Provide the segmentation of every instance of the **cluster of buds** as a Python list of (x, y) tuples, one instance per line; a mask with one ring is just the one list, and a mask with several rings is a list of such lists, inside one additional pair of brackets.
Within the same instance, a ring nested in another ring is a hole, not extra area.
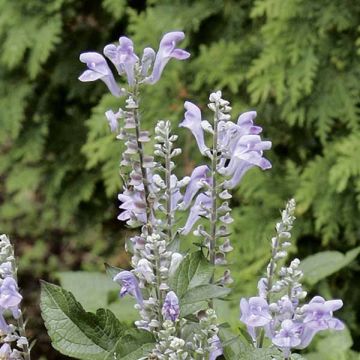
[(247, 326), (248, 332), (252, 338), (255, 346), (261, 346), (264, 334), (271, 340), (274, 345), (283, 351), (285, 359), (289, 359), (293, 349), (302, 349), (308, 346), (317, 332), (328, 329), (341, 330), (345, 327), (342, 322), (333, 316), (333, 312), (341, 308), (343, 304), (341, 300), (334, 300), (326, 301), (321, 296), (316, 296), (307, 304), (303, 305), (299, 304), (307, 295), (302, 286), (301, 281), (303, 274), (299, 267), (301, 261), (297, 258), (291, 261), (289, 267), (283, 266), (276, 273), (277, 263), (287, 256), (287, 249), (290, 245), (291, 231), (294, 220), (295, 202), (292, 198), (281, 213), (282, 217), (281, 221), (276, 224), (276, 236), (272, 238), (272, 256), (267, 269), (267, 278), (261, 278), (258, 284), (259, 296), (248, 299), (241, 299), (240, 304), (241, 316), (240, 320)]
[[(17, 285), (17, 271), (14, 254), (14, 249), (7, 236), (2, 234), (0, 237), (0, 339), (1, 343), (0, 352), (0, 359), (17, 359), (30, 360), (29, 346), (28, 341), (25, 335), (25, 329), (20, 305), (22, 298)], [(5, 316), (10, 314), (15, 321), (9, 323), (5, 320)]]
[(192, 341), (187, 343), (188, 348), (194, 353), (196, 359), (200, 356), (200, 358), (214, 360), (223, 353), (223, 350), (219, 339), (217, 335), (219, 330), (218, 325), (218, 320), (215, 311), (212, 309), (207, 309), (207, 310), (198, 312), (197, 316), (199, 320), (198, 326), (200, 331), (196, 331), (193, 337)]
[(186, 320), (181, 320), (181, 325), (180, 323), (176, 323), (170, 320), (165, 320), (162, 325), (162, 330), (159, 331), (158, 335), (159, 339), (154, 350), (152, 352), (148, 359), (171, 360), (187, 360), (192, 359), (186, 348), (186, 343), (182, 338), (178, 336), (179, 329), (186, 323)]
[(155, 139), (156, 141), (154, 154), (162, 160), (157, 163), (157, 173), (152, 177), (154, 192), (157, 198), (158, 210), (164, 215), (164, 219), (160, 219), (160, 224), (166, 235), (168, 243), (172, 242), (175, 238), (176, 234), (173, 230), (173, 227), (175, 219), (175, 213), (179, 206), (180, 201), (183, 199), (180, 189), (187, 185), (189, 181), (188, 176), (181, 180), (179, 180), (173, 172), (175, 165), (172, 159), (181, 154), (181, 148), (174, 148), (174, 143), (179, 136), (171, 134), (171, 125), (170, 121), (159, 121), (155, 128)]

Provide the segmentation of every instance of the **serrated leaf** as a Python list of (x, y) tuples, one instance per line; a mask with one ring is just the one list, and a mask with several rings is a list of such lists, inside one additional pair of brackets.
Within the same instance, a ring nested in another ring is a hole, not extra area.
[(348, 265), (357, 257), (360, 252), (360, 246), (348, 251), (345, 255), (337, 251), (326, 251), (315, 254), (309, 256), (302, 261), (300, 265), (300, 269), (304, 272), (304, 279), (311, 285), (315, 284), (322, 279), (336, 272), (342, 268)]
[(147, 357), (148, 353), (154, 348), (154, 339), (151, 333), (145, 331), (133, 330), (128, 331), (120, 338), (115, 347), (105, 360), (137, 360), (145, 356)]
[(214, 271), (213, 267), (209, 264), (201, 251), (197, 251), (188, 255), (182, 262), (174, 274), (169, 280), (169, 284), (171, 288), (177, 295), (180, 299), (186, 292), (186, 291), (199, 285), (209, 283)]
[(58, 286), (46, 282), (42, 282), (41, 289), (41, 307), (42, 315), (54, 348), (64, 354), (78, 359), (89, 360), (103, 360), (111, 353), (126, 328), (121, 324), (109, 310), (99, 309), (95, 314), (86, 312), (72, 294)]
[(250, 345), (243, 339), (235, 334), (228, 328), (224, 327), (220, 327), (218, 335), (222, 343), (224, 354), (226, 360), (240, 359), (245, 360), (269, 360), (282, 359), (282, 357), (277, 357), (281, 354), (277, 349), (269, 349), (265, 348), (257, 349)]
[[(112, 277), (100, 272), (70, 271), (68, 272), (62, 272), (57, 274), (64, 289), (70, 291), (82, 305), (86, 311), (95, 311), (99, 308), (105, 308), (110, 310), (119, 317), (121, 316), (121, 322), (132, 323), (138, 318), (138, 311), (134, 309), (135, 302), (134, 298), (130, 296), (119, 299), (118, 294), (120, 286), (112, 281)], [(115, 267), (111, 267), (117, 274), (121, 269), (117, 271)], [(93, 287), (95, 283), (97, 287)]]
[(231, 289), (211, 284), (207, 284), (205, 285), (201, 285), (191, 288), (181, 297), (180, 302), (182, 304), (193, 304), (202, 301), (214, 298), (219, 298), (223, 297), (227, 295), (231, 292)]

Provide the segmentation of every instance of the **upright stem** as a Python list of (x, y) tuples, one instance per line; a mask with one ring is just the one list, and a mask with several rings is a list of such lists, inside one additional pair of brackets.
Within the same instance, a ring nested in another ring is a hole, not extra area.
[[(24, 322), (22, 312), (21, 314), (18, 320), (17, 319), (18, 325), (19, 335), (26, 338), (26, 334)], [(31, 360), (30, 355), (28, 344), (24, 344), (23, 347), (23, 354), (24, 360)]]
[(270, 301), (270, 292), (272, 287), (273, 277), (275, 269), (275, 257), (278, 251), (279, 245), (279, 238), (280, 237), (276, 236), (276, 239), (272, 248), (271, 260), (270, 261), (268, 274), (267, 279), (267, 290), (266, 299), (269, 303)]
[[(217, 214), (217, 183), (216, 179), (217, 169), (217, 164), (218, 160), (217, 151), (218, 123), (218, 110), (217, 108), (214, 117), (214, 130), (212, 150), (212, 156), (211, 175), (212, 179), (211, 190), (211, 194), (212, 202), (210, 218), (210, 238), (209, 251), (210, 263), (215, 266), (215, 250), (216, 246)], [(214, 277), (212, 277), (211, 282), (214, 282)]]
[(171, 242), (173, 237), (172, 230), (173, 223), (172, 212), (171, 207), (172, 209), (171, 197), (172, 199), (171, 186), (171, 148), (169, 145), (169, 131), (166, 135), (166, 141), (165, 143), (167, 147), (167, 150), (165, 154), (165, 172), (166, 194), (166, 206), (167, 228), (167, 232), (169, 240), (169, 242)]
[(133, 99), (137, 107), (133, 109), (133, 113), (135, 124), (136, 139), (137, 143), (139, 158), (140, 168), (142, 176), (143, 181), (144, 191), (146, 206), (146, 213), (147, 221), (146, 228), (147, 226), (148, 235), (151, 235), (153, 231), (151, 220), (153, 214), (153, 210), (151, 204), (149, 200), (150, 191), (149, 190), (149, 183), (147, 175), (147, 171), (144, 165), (144, 152), (143, 145), (141, 141), (139, 142), (141, 125), (140, 121), (139, 104), (139, 93), (138, 82), (134, 87), (133, 95)]
[[(24, 321), (22, 311), (20, 311), (20, 316), (17, 320), (18, 325), (18, 329), (20, 336), (26, 338), (26, 333)], [(22, 346), (24, 360), (31, 360), (29, 347), (27, 343)], [(13, 274), (16, 281), (16, 283), (18, 283), (17, 272), (17, 268), (15, 260), (14, 249), (13, 251), (13, 256), (14, 260), (12, 262)]]
[[(139, 141), (141, 128), (140, 114), (139, 109), (139, 86), (137, 82), (135, 83), (133, 94), (133, 99), (136, 105), (133, 111), (134, 120), (135, 124), (136, 140), (138, 149), (140, 169), (141, 170), (146, 206), (146, 215), (147, 221), (146, 225), (147, 231), (147, 235), (153, 235), (153, 230), (152, 219), (154, 219), (154, 214), (152, 204), (150, 201), (150, 191), (149, 187), (150, 183), (148, 179), (147, 171), (144, 165), (144, 149), (143, 145), (141, 141)], [(160, 264), (160, 256), (157, 250), (154, 254), (155, 260), (154, 274), (156, 279), (156, 284), (155, 289), (156, 297), (159, 302), (158, 320), (162, 323), (162, 316), (161, 311), (163, 304), (163, 294), (160, 288), (161, 283)]]

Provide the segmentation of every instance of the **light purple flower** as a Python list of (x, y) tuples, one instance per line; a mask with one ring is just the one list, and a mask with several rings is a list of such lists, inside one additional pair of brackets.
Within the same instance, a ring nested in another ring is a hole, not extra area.
[(132, 190), (126, 189), (124, 192), (119, 194), (118, 199), (123, 203), (118, 207), (123, 210), (118, 216), (118, 220), (125, 221), (131, 226), (131, 221), (136, 221), (145, 224), (146, 222), (146, 207), (145, 198), (143, 192), (138, 190)]
[(185, 37), (184, 33), (179, 31), (166, 33), (160, 42), (159, 49), (156, 55), (152, 73), (149, 77), (145, 79), (145, 82), (152, 84), (156, 83), (160, 78), (164, 68), (170, 59), (173, 58), (180, 60), (186, 60), (191, 54), (182, 49), (176, 48), (177, 43), (183, 40)]
[(192, 200), (198, 191), (199, 190), (203, 187), (203, 182), (207, 182), (209, 185), (211, 181), (211, 177), (207, 176), (210, 170), (208, 166), (206, 165), (202, 165), (195, 168), (194, 169), (192, 173), (184, 195), (182, 204), (181, 205), (181, 209), (187, 209), (190, 205)]
[(271, 168), (271, 163), (263, 157), (263, 151), (270, 149), (272, 145), (270, 141), (262, 141), (259, 135), (262, 131), (262, 127), (254, 126), (253, 121), (256, 116), (256, 111), (251, 111), (240, 115), (237, 124), (229, 122), (219, 122), (219, 129), (218, 146), (225, 155), (220, 161), (218, 168), (218, 172), (226, 176), (231, 176), (231, 180), (225, 181), (224, 186), (228, 188), (234, 188), (240, 182), (246, 171), (255, 166), (257, 166), (264, 170)]
[(269, 311), (269, 307), (267, 302), (264, 298), (260, 297), (250, 297), (249, 301), (244, 298), (240, 300), (240, 305), (241, 315), (240, 320), (248, 326), (252, 327), (256, 327), (263, 326), (269, 323), (272, 319)]
[(301, 342), (300, 334), (301, 332), (301, 327), (296, 323), (291, 320), (287, 319), (281, 323), (281, 328), (275, 335), (272, 339), (272, 343), (278, 347), (283, 351), (285, 357), (287, 358), (290, 356), (291, 348), (297, 347)]
[(94, 52), (88, 52), (80, 54), (80, 61), (87, 64), (88, 70), (86, 70), (79, 76), (79, 80), (83, 82), (87, 82), (94, 81), (99, 79), (103, 81), (107, 86), (110, 91), (114, 96), (119, 97), (123, 95), (123, 93), (116, 83), (112, 73), (105, 59), (101, 54)]
[(209, 356), (209, 360), (215, 360), (220, 356), (223, 354), (223, 348), (219, 338), (217, 335), (214, 335), (210, 340), (211, 348)]
[(178, 298), (175, 293), (175, 292), (171, 291), (167, 293), (162, 309), (162, 314), (165, 320), (170, 320), (174, 322), (178, 319), (180, 313), (179, 302)]
[(5, 360), (10, 359), (11, 353), (12, 351), (10, 345), (8, 343), (4, 343), (0, 348), (0, 359), (4, 359)]
[(15, 319), (18, 319), (20, 315), (19, 305), (23, 297), (19, 293), (17, 284), (14, 278), (10, 277), (6, 277), (3, 281), (0, 288), (0, 309), (6, 309), (11, 311)]
[(208, 213), (208, 209), (211, 207), (212, 201), (211, 197), (203, 193), (201, 193), (197, 195), (194, 205), (191, 207), (189, 215), (186, 223), (183, 228), (179, 229), (181, 233), (181, 234), (186, 235), (190, 232), (194, 225), (201, 217), (202, 216), (206, 216)]
[(143, 50), (143, 55), (141, 61), (141, 75), (144, 77), (146, 77), (150, 68), (154, 61), (156, 54), (154, 50), (152, 48), (148, 47)]
[(117, 120), (123, 116), (123, 112), (121, 109), (116, 113), (115, 113), (111, 110), (106, 111), (105, 114), (109, 124), (111, 132), (115, 132), (118, 131), (119, 125)]
[(185, 127), (189, 129), (193, 134), (195, 138), (200, 151), (204, 155), (209, 148), (205, 145), (204, 136), (204, 132), (201, 124), (202, 120), (201, 111), (196, 105), (188, 101), (187, 100), (184, 104), (186, 111), (184, 116), (184, 120), (178, 125), (181, 127)]
[(137, 61), (138, 63), (138, 58), (134, 52), (133, 44), (132, 40), (124, 36), (119, 38), (119, 46), (112, 44), (105, 46), (104, 51), (105, 56), (109, 58), (115, 66), (120, 76), (121, 75), (126, 72), (127, 79), (130, 86), (134, 85), (135, 81), (134, 68)]
[(120, 292), (120, 296), (122, 297), (126, 295), (127, 294), (134, 296), (136, 300), (141, 307), (143, 307), (143, 297), (141, 291), (139, 287), (138, 281), (134, 275), (129, 271), (122, 271), (116, 275), (113, 279), (114, 281), (119, 283), (122, 286)]
[(333, 317), (333, 311), (340, 309), (343, 305), (342, 300), (335, 300), (325, 301), (325, 299), (320, 296), (315, 296), (308, 304), (303, 306), (303, 310), (305, 315), (303, 322), (309, 328), (318, 331), (327, 329), (344, 330), (344, 324), (338, 319)]
[(2, 336), (9, 333), (10, 329), (10, 328), (5, 319), (2, 312), (0, 312), (0, 336)]

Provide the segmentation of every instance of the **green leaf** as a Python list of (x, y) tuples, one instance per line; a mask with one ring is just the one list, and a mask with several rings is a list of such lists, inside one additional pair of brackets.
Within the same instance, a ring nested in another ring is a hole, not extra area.
[(129, 330), (120, 338), (116, 345), (116, 346), (108, 356), (105, 360), (137, 360), (147, 355), (154, 347), (154, 339), (151, 333), (145, 331), (133, 330)]
[(249, 360), (267, 360), (282, 359), (282, 357), (277, 357), (281, 354), (278, 350), (274, 349), (265, 349), (267, 348), (256, 349), (252, 346), (247, 343), (245, 339), (243, 339), (235, 334), (228, 328), (224, 327), (220, 327), (218, 335), (222, 343), (225, 359), (230, 360), (236, 359)]
[(125, 270), (117, 267), (115, 267), (107, 263), (104, 263), (107, 275), (112, 279), (120, 272)]
[(326, 251), (311, 255), (304, 259), (301, 263), (300, 268), (304, 273), (304, 279), (311, 285), (315, 284), (322, 279), (336, 272), (342, 268), (348, 265), (357, 257), (360, 252), (360, 246), (348, 251), (345, 255), (337, 251)]
[(201, 285), (209, 283), (214, 271), (213, 267), (209, 264), (201, 251), (197, 251), (188, 255), (181, 263), (174, 275), (169, 279), (169, 283), (170, 287), (177, 295), (180, 299), (188, 290)]
[[(118, 294), (120, 286), (112, 281), (112, 275), (110, 274), (111, 278), (105, 274), (98, 272), (92, 272), (78, 271), (70, 272), (62, 272), (57, 274), (63, 288), (71, 292), (82, 305), (86, 311), (95, 311), (99, 308), (107, 308), (116, 314), (123, 322), (132, 323), (139, 318), (138, 311), (134, 309), (135, 301), (130, 295), (119, 300)], [(108, 273), (112, 271), (117, 274), (121, 269), (107, 265), (106, 268)], [(93, 287), (95, 283), (97, 287)]]
[(95, 314), (86, 312), (72, 294), (58, 286), (44, 282), (42, 282), (41, 288), (41, 307), (42, 315), (54, 348), (64, 354), (75, 358), (87, 360), (103, 360), (112, 352), (125, 329), (109, 310), (99, 309)]
[(181, 297), (180, 302), (182, 304), (191, 304), (195, 303), (209, 299), (215, 298), (219, 298), (223, 297), (227, 295), (231, 292), (231, 289), (211, 284), (207, 284), (203, 285), (200, 285), (190, 289)]

